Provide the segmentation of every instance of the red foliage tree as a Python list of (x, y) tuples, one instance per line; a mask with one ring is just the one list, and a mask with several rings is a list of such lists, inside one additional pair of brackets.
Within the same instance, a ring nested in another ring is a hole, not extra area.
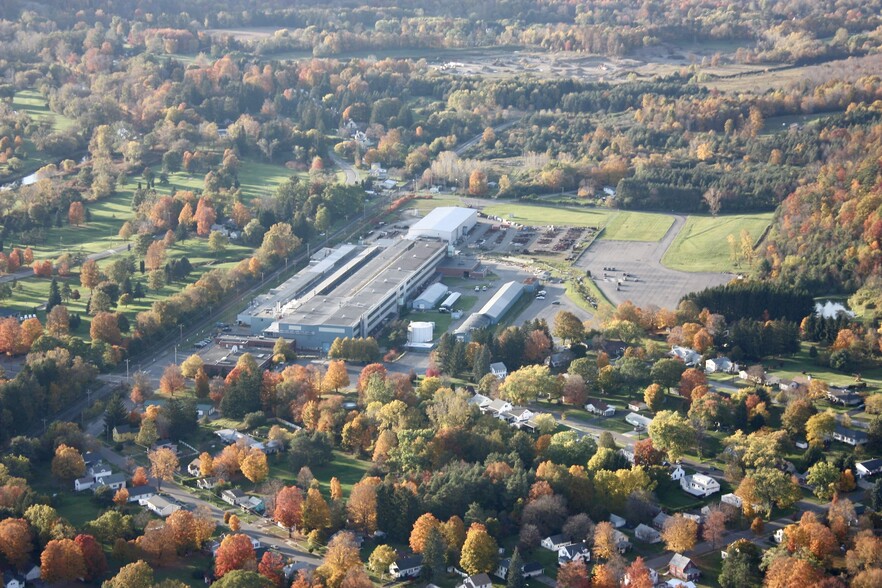
[(74, 541), (79, 546), (85, 565), (86, 575), (84, 579), (89, 580), (93, 580), (100, 577), (106, 572), (108, 567), (105, 555), (102, 547), (93, 536), (85, 534), (80, 534), (75, 537)]
[(221, 543), (215, 557), (215, 574), (218, 579), (230, 571), (241, 569), (249, 569), (254, 570), (256, 567), (256, 555), (251, 540), (248, 536), (241, 534), (234, 534), (226, 537)]

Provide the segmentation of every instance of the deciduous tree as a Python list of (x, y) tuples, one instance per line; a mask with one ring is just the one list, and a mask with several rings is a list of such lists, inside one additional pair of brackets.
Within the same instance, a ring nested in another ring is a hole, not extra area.
[(85, 534), (80, 534), (75, 537), (74, 541), (79, 548), (82, 555), (86, 574), (83, 578), (88, 581), (93, 581), (100, 577), (106, 572), (108, 567), (107, 562), (102, 546), (97, 542), (93, 536)]
[(303, 507), (303, 497), (300, 489), (295, 486), (285, 486), (276, 494), (275, 507), (273, 515), (275, 521), (283, 525), (288, 530), (289, 538), (293, 530), (301, 524)]
[(439, 528), (441, 524), (433, 514), (429, 513), (424, 513), (415, 521), (410, 535), (409, 544), (413, 553), (422, 553), (429, 531), (433, 528)]
[(256, 570), (257, 565), (255, 552), (251, 540), (248, 536), (241, 534), (233, 534), (225, 537), (218, 548), (215, 558), (215, 577), (220, 578), (234, 570)]
[(330, 514), (330, 510), (327, 503), (318, 488), (309, 488), (303, 508), (301, 525), (306, 531), (321, 530), (329, 528), (331, 523)]
[(172, 481), (174, 473), (179, 469), (179, 462), (177, 456), (171, 449), (164, 447), (147, 453), (151, 464), (151, 475), (157, 479), (157, 488), (161, 488), (161, 481)]
[(240, 466), (243, 475), (253, 483), (257, 484), (265, 480), (269, 473), (269, 469), (266, 455), (263, 451), (257, 450), (251, 450), (243, 460)]
[(559, 567), (557, 577), (557, 585), (561, 588), (591, 588), (592, 584), (588, 568), (584, 562), (579, 560), (566, 563)]
[(52, 475), (58, 480), (66, 484), (72, 483), (74, 480), (83, 476), (85, 472), (85, 463), (83, 457), (76, 448), (61, 444), (56, 449), (55, 453), (51, 466)]
[(702, 533), (702, 539), (712, 544), (713, 549), (716, 549), (726, 530), (726, 524), (727, 518), (725, 512), (718, 506), (713, 506), (705, 517)]
[(139, 561), (123, 566), (115, 576), (104, 584), (104, 588), (153, 588), (154, 577), (152, 568), (143, 560), (137, 560)]
[(177, 364), (171, 363), (164, 370), (160, 380), (160, 392), (165, 395), (172, 397), (178, 392), (182, 391), (185, 387), (185, 381), (181, 369)]
[(562, 340), (564, 344), (576, 342), (582, 339), (584, 335), (584, 327), (581, 321), (571, 312), (561, 310), (555, 316), (553, 330), (553, 335)]
[(678, 413), (673, 411), (659, 411), (649, 426), (649, 434), (655, 447), (666, 452), (671, 460), (678, 460), (694, 444), (694, 435), (693, 430), (688, 421)]
[(480, 573), (489, 573), (496, 568), (498, 553), (498, 547), (496, 541), (488, 533), (485, 526), (479, 523), (473, 523), (468, 531), (463, 545), (460, 563), (465, 571), (472, 575)]
[(370, 477), (362, 480), (354, 485), (351, 491), (347, 505), (347, 512), (350, 525), (367, 536), (372, 536), (377, 529), (377, 487), (381, 482), (380, 478)]
[(8, 518), (0, 521), (0, 551), (8, 562), (20, 568), (26, 564), (29, 560), (33, 549), (33, 544), (30, 529), (26, 520), (19, 518)]
[(667, 519), (662, 532), (662, 537), (668, 550), (681, 553), (692, 549), (696, 545), (698, 530), (698, 526), (696, 522), (683, 516), (679, 513)]
[(322, 564), (316, 571), (318, 575), (325, 579), (325, 583), (328, 588), (339, 588), (342, 584), (344, 579), (351, 570), (362, 567), (359, 552), (354, 536), (351, 532), (345, 531), (335, 535), (330, 541)]
[(627, 586), (634, 588), (653, 588), (654, 586), (649, 568), (645, 564), (643, 558), (638, 556), (635, 560), (625, 571), (625, 578), (627, 578)]
[(324, 391), (328, 392), (332, 390), (336, 393), (342, 388), (350, 385), (350, 379), (346, 367), (345, 362), (341, 360), (331, 360), (328, 365), (327, 371), (322, 381), (322, 386)]
[(86, 576), (85, 562), (81, 550), (74, 540), (65, 538), (50, 540), (46, 545), (41, 556), (41, 578), (44, 582), (51, 583), (73, 581)]

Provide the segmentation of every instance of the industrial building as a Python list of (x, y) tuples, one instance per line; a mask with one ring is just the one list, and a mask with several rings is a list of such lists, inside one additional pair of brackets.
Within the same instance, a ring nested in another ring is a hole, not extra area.
[(436, 241), (417, 241), (402, 239), (385, 246), (375, 245), (364, 247), (346, 245), (330, 252), (325, 257), (296, 275), (265, 297), (257, 300), (238, 316), (241, 323), (249, 325), (254, 334), (260, 333), (273, 338), (282, 337), (296, 341), (298, 349), (316, 349), (327, 351), (334, 339), (372, 336), (387, 320), (394, 318), (409, 300), (436, 276), (436, 268), (447, 253), (447, 244)]
[(477, 211), (473, 209), (460, 207), (439, 207), (434, 209), (410, 228), (407, 237), (411, 239), (425, 238), (436, 239), (453, 244), (469, 232), (477, 222)]
[(422, 311), (434, 309), (438, 305), (440, 301), (446, 297), (449, 291), (448, 287), (440, 282), (436, 282), (427, 287), (412, 303), (413, 309)]
[(524, 285), (517, 282), (512, 281), (504, 284), (484, 306), (477, 312), (470, 315), (453, 333), (458, 339), (468, 341), (473, 330), (497, 324), (501, 319), (515, 304), (523, 294), (525, 289)]
[(240, 358), (246, 353), (250, 353), (261, 371), (268, 367), (272, 358), (272, 350), (257, 348), (246, 348), (235, 346), (229, 349), (218, 344), (198, 353), (204, 362), (203, 370), (210, 377), (226, 377), (236, 366)]

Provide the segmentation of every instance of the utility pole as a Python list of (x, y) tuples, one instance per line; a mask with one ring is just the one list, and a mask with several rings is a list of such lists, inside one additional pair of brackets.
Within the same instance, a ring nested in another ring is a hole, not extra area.
[(129, 365), (130, 359), (128, 358), (125, 359), (126, 365), (126, 380), (128, 383), (129, 379)]

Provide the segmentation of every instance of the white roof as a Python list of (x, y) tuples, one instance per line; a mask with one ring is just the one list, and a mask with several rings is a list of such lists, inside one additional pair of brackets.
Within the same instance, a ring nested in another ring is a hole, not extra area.
[(713, 478), (704, 474), (697, 473), (692, 476), (692, 480), (697, 483), (705, 486), (717, 484), (719, 483)]
[(507, 368), (503, 362), (494, 362), (489, 365), (490, 370), (493, 372), (506, 372)]
[(476, 211), (474, 209), (459, 207), (439, 207), (434, 209), (428, 214), (412, 226), (410, 230), (434, 230), (453, 231), (466, 222), (472, 217), (476, 215)]

